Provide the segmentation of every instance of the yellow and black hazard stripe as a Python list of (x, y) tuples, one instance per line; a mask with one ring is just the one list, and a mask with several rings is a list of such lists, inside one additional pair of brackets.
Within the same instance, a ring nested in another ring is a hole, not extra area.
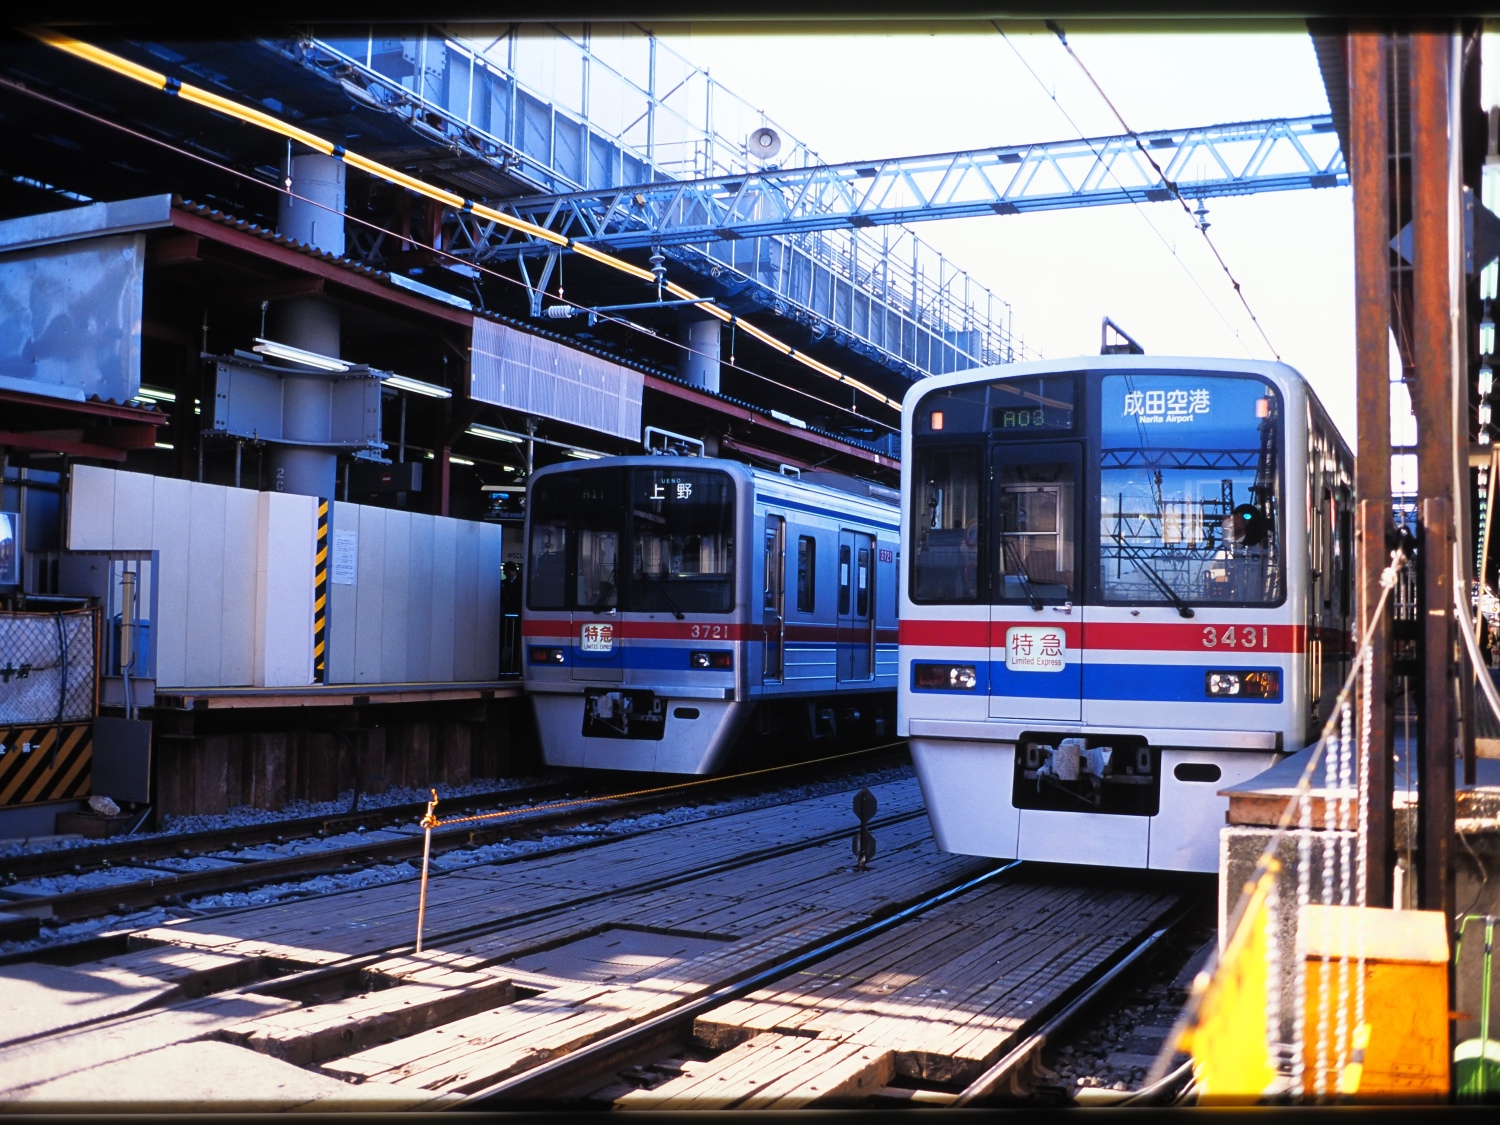
[(92, 722), (70, 724), (0, 726), (0, 807), (87, 796), (90, 790), (93, 731)]
[(314, 680), (317, 684), (326, 682), (327, 599), (328, 594), (329, 532), (329, 503), (328, 499), (318, 498), (317, 530), (315, 556), (314, 646)]

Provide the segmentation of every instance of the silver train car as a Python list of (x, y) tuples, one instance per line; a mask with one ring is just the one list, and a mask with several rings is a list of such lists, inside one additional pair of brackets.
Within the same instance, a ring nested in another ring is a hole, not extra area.
[(907, 736), (937, 841), (947, 851), (973, 855), (1178, 871), (1215, 871), (1227, 800), (1217, 792), (1256, 774), (1317, 737), (1351, 655), (1352, 455), (1301, 374), (1281, 363), (1111, 355), (990, 368), (921, 381), (906, 396), (903, 427), (902, 539), (909, 549), (901, 590), (899, 733)]
[(895, 491), (818, 473), (839, 488), (709, 457), (635, 456), (543, 468), (530, 481), (526, 527), (525, 597), (522, 612), (524, 685), (533, 702), (543, 756), (547, 765), (705, 775), (724, 770), (741, 741), (757, 741), (766, 754), (890, 732), (896, 719), (898, 506)]

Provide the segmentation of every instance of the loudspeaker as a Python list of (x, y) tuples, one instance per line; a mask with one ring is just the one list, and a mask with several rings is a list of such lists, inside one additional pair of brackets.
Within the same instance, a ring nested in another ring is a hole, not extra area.
[(747, 145), (750, 155), (761, 161), (769, 160), (780, 152), (782, 142), (779, 134), (772, 128), (764, 126), (753, 131), (748, 140)]

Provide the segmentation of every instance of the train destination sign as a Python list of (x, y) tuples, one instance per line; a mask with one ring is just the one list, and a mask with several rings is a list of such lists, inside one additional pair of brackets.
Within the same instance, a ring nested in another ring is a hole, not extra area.
[(1192, 423), (1197, 415), (1209, 414), (1211, 407), (1211, 392), (1207, 387), (1185, 389), (1129, 390), (1123, 397), (1122, 417), (1136, 416), (1141, 423)]
[(1065, 670), (1066, 665), (1066, 643), (1064, 634), (1061, 629), (1042, 627), (1010, 627), (1006, 634), (1006, 667), (1013, 671), (1036, 672), (1053, 672)]

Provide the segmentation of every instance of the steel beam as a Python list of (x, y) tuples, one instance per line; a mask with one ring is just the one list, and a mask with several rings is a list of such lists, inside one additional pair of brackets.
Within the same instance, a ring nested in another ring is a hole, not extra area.
[(1421, 507), (1423, 684), (1419, 729), (1419, 906), (1424, 909), (1453, 913), (1453, 870), (1455, 721), (1453, 684), (1455, 675), (1452, 594), (1452, 540), (1454, 448), (1452, 318), (1454, 311), (1451, 238), (1462, 233), (1450, 229), (1453, 189), (1450, 165), (1450, 34), (1422, 29), (1410, 35), (1414, 315), (1413, 338), (1416, 373), (1413, 397), (1418, 426), (1418, 478)]
[[(503, 205), (515, 215), (568, 236), (618, 250), (787, 235), (936, 220), (1174, 199), (1173, 188), (1192, 199), (1348, 185), (1349, 179), (1330, 115), (1157, 131), (1136, 136), (1111, 136), (794, 168), (763, 168), (749, 173), (694, 180), (674, 180), (558, 195), (523, 197)], [(524, 234), (496, 227), (475, 251), (480, 258), (511, 257), (538, 244)], [(1144, 147), (1166, 175), (1164, 181), (1141, 151)]]
[(1390, 606), (1378, 621), (1372, 618), (1381, 593), (1380, 574), (1389, 561), (1388, 542), (1393, 524), (1391, 512), (1389, 342), (1390, 318), (1389, 239), (1391, 235), (1388, 166), (1387, 45), (1384, 35), (1359, 31), (1347, 37), (1350, 96), (1350, 138), (1349, 169), (1354, 201), (1356, 314), (1357, 420), (1356, 494), (1359, 498), (1358, 627), (1362, 643), (1368, 624), (1374, 672), (1369, 711), (1371, 724), (1368, 765), (1369, 820), (1362, 859), (1367, 876), (1368, 906), (1392, 907), (1395, 849), (1392, 805), (1394, 789)]

